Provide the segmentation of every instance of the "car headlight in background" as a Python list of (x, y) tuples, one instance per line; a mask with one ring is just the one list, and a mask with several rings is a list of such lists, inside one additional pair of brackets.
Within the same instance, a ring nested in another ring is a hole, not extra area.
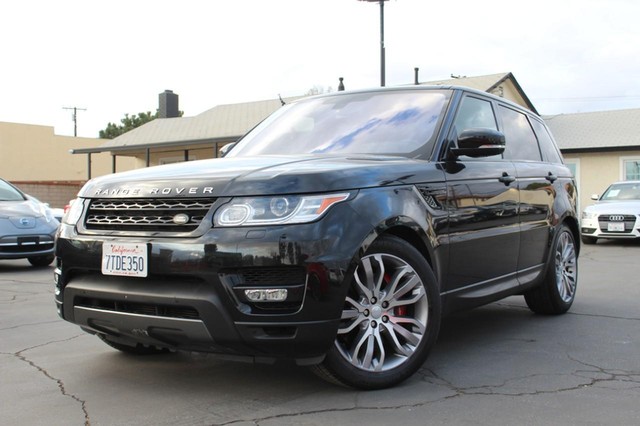
[(82, 214), (84, 205), (83, 201), (80, 199), (70, 200), (70, 207), (65, 213), (61, 221), (66, 224), (75, 226), (80, 218)]
[(328, 211), (330, 207), (349, 198), (349, 193), (300, 196), (280, 196), (253, 198), (246, 197), (232, 199), (229, 203), (222, 206), (216, 213), (214, 217), (214, 226), (224, 227), (245, 226), (258, 226), (303, 223), (315, 221)]
[(598, 214), (594, 212), (590, 212), (585, 210), (585, 211), (582, 212), (581, 218), (584, 219), (593, 219), (597, 217), (598, 215)]

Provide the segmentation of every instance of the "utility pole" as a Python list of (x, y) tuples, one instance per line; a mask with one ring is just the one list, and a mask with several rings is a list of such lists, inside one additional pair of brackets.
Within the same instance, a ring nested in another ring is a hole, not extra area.
[(71, 110), (73, 111), (72, 115), (72, 119), (74, 123), (74, 137), (77, 137), (77, 111), (85, 111), (87, 110), (83, 108), (71, 107), (63, 107), (63, 109), (67, 110)]
[(384, 32), (384, 2), (389, 0), (358, 0), (374, 3), (379, 3), (380, 9), (380, 86), (383, 87), (385, 86), (385, 59), (386, 51), (385, 53)]

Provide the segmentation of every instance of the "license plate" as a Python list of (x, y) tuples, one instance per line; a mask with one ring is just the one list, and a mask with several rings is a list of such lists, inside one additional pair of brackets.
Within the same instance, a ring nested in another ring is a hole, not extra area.
[(622, 222), (609, 222), (607, 228), (608, 231), (613, 232), (624, 232), (625, 230), (625, 224)]
[(143, 243), (130, 243), (104, 242), (102, 249), (102, 274), (107, 275), (111, 275), (135, 277), (147, 277), (148, 269), (148, 262), (147, 245)]

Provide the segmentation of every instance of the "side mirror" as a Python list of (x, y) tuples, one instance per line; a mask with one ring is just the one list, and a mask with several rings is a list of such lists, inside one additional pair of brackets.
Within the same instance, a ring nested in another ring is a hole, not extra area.
[(220, 155), (220, 157), (222, 157), (226, 156), (231, 149), (236, 145), (236, 142), (235, 142), (224, 145), (219, 151)]
[(592, 194), (591, 197), (592, 200), (597, 200), (595, 201), (599, 200), (599, 194)]
[(450, 152), (455, 156), (467, 156), (476, 158), (485, 157), (502, 154), (505, 149), (505, 137), (503, 133), (496, 130), (484, 128), (473, 128), (462, 131), (457, 140), (457, 147), (450, 148)]

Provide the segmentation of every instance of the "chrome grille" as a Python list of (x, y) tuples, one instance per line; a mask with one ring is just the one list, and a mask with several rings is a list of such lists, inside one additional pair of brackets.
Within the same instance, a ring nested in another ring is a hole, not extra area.
[[(605, 232), (612, 233), (630, 233), (633, 231), (636, 220), (636, 216), (632, 215), (606, 214), (601, 214), (598, 218), (599, 225), (601, 230)], [(624, 222), (625, 231), (607, 231), (609, 222), (619, 223)]]
[[(216, 200), (210, 198), (208, 199), (97, 199), (92, 201), (88, 209), (85, 221), (85, 227), (89, 230), (120, 231), (171, 232), (189, 232), (194, 230), (200, 225)], [(181, 221), (175, 220), (179, 214), (183, 220)]]

